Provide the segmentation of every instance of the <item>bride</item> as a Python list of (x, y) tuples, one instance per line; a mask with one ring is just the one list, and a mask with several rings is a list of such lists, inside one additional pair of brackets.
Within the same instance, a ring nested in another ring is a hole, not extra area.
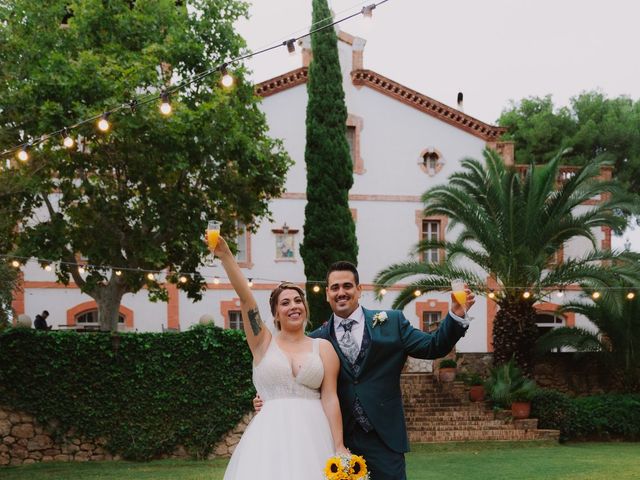
[(258, 478), (268, 480), (322, 480), (326, 460), (334, 454), (349, 454), (343, 443), (342, 419), (336, 390), (340, 363), (333, 346), (326, 340), (308, 338), (304, 332), (308, 314), (304, 291), (293, 283), (281, 283), (270, 295), (270, 306), (276, 329), (273, 335), (262, 320), (250, 288), (225, 240), (221, 237), (213, 252), (220, 259), (230, 281), (240, 299), (244, 329), (253, 358), (253, 382), (258, 393), (265, 404), (248, 426), (232, 456), (224, 476), (224, 480), (253, 480)]

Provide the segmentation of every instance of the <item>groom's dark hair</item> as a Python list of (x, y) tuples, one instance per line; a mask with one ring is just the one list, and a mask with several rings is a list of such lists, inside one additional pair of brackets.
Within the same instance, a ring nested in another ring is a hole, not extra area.
[(327, 272), (326, 278), (327, 288), (329, 285), (329, 276), (332, 272), (337, 271), (349, 271), (353, 273), (355, 280), (356, 285), (359, 285), (359, 275), (356, 266), (350, 262), (346, 261), (337, 261), (330, 266)]

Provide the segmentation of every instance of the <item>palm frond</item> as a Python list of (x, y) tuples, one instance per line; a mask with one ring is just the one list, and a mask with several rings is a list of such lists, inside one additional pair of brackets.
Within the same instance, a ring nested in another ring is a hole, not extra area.
[(583, 328), (573, 327), (560, 327), (547, 332), (538, 339), (535, 346), (535, 354), (541, 355), (558, 348), (571, 348), (579, 352), (593, 352), (605, 350), (604, 346), (599, 338), (598, 334)]

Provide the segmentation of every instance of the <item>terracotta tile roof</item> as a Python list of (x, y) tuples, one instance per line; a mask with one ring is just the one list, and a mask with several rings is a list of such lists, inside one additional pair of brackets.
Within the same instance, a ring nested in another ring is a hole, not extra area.
[[(502, 134), (506, 132), (506, 128), (488, 124), (458, 110), (402, 85), (371, 70), (362, 69), (351, 71), (352, 82), (356, 86), (364, 86), (369, 87), (419, 110), (481, 138), (486, 141), (497, 141)], [(296, 86), (306, 83), (308, 76), (308, 67), (302, 67), (265, 81), (256, 85), (256, 94), (263, 97), (267, 97)]]

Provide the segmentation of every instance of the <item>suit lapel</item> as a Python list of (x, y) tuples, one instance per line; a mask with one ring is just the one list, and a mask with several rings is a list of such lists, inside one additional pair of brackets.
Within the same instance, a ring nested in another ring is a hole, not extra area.
[(368, 310), (363, 307), (364, 318), (365, 324), (365, 328), (369, 336), (370, 340), (368, 348), (367, 348), (359, 370), (358, 372), (358, 376), (363, 372), (366, 366), (370, 353), (372, 349), (372, 345), (374, 340), (374, 330), (372, 324), (372, 312)]
[(327, 325), (330, 340), (333, 345), (336, 352), (339, 357), (341, 365), (353, 378), (354, 375), (353, 368), (350, 361), (346, 357), (343, 352), (337, 340), (335, 333), (334, 322), (335, 316), (332, 314), (330, 319)]

